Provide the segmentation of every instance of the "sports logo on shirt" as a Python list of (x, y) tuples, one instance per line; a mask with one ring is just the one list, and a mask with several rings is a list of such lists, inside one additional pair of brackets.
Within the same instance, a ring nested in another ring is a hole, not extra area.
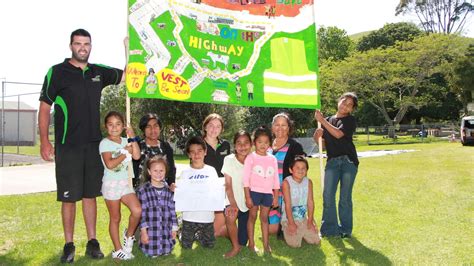
[(188, 179), (192, 179), (197, 180), (210, 178), (209, 177), (208, 175), (199, 174), (195, 174), (197, 175), (193, 175), (188, 178)]
[(99, 75), (97, 75), (91, 79), (93, 82), (100, 82), (101, 80), (101, 76)]

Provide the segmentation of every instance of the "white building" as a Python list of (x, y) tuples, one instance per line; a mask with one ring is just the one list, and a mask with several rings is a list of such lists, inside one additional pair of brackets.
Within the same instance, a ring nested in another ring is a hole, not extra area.
[[(5, 107), (4, 109), (0, 100), (0, 106), (3, 110), (5, 119), (0, 125), (0, 142), (2, 135), (3, 125), (5, 125), (4, 135), (5, 133), (4, 145), (17, 145), (18, 143), (22, 146), (33, 146), (36, 144), (37, 128), (37, 110), (25, 103), (14, 101), (5, 101)], [(0, 108), (0, 121), (2, 121), (2, 114)]]

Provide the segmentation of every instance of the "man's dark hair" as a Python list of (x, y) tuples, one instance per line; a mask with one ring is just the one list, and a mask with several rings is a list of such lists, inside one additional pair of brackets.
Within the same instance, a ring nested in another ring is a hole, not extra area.
[(76, 30), (71, 33), (70, 40), (70, 44), (72, 44), (74, 36), (78, 36), (89, 37), (91, 40), (91, 36), (89, 32), (83, 29), (78, 29)]

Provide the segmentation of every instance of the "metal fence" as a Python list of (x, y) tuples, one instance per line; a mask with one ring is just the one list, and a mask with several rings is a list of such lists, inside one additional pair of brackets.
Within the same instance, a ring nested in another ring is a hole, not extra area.
[[(403, 124), (405, 125), (397, 125), (396, 127), (384, 126), (375, 126), (359, 127), (357, 128), (353, 138), (356, 145), (373, 145), (396, 144), (401, 144), (420, 143), (440, 141), (459, 141), (459, 123), (455, 122), (449, 123), (438, 123), (415, 125)], [(299, 132), (298, 137), (303, 138), (310, 137), (314, 134), (315, 128), (305, 130), (304, 132)]]
[(20, 154), (20, 147), (27, 146), (32, 146), (36, 145), (37, 137), (37, 113), (38, 99), (42, 84), (21, 82), (2, 81), (1, 121), (0, 125), (1, 129), (1, 142), (2, 146), (1, 157), (1, 166), (4, 167), (4, 156), (6, 146), (16, 146), (16, 153)]
[[(42, 84), (36, 83), (14, 82), (2, 81), (2, 87), (1, 134), (1, 166), (4, 167), (4, 160), (5, 148), (9, 149), (7, 153), (26, 154), (25, 150), (30, 146), (37, 145), (38, 134), (37, 123), (38, 100)], [(437, 141), (456, 141), (459, 137), (459, 124), (457, 121), (450, 123), (414, 125), (397, 125), (396, 127), (384, 126), (377, 126), (361, 127), (357, 128), (354, 138), (355, 145), (371, 145), (400, 144), (419, 143)], [(315, 128), (310, 128), (296, 133), (304, 143), (306, 153), (313, 153), (317, 147), (312, 140), (312, 136), (314, 132)], [(31, 106), (34, 111), (34, 120), (32, 128), (26, 128), (24, 118), (21, 113), (26, 105)], [(25, 131), (32, 132), (33, 136), (33, 141), (26, 141), (21, 138)], [(50, 138), (53, 134), (54, 126), (50, 125)], [(6, 129), (14, 137), (6, 138)], [(7, 120), (6, 113), (10, 112)], [(8, 119), (13, 120), (8, 122)], [(175, 149), (176, 152), (180, 149)]]
[(361, 144), (365, 143), (369, 145), (390, 144), (403, 144), (418, 143), (438, 141), (456, 141), (459, 137), (459, 126), (454, 123), (446, 123), (442, 124), (433, 124), (411, 125), (397, 125), (396, 127), (386, 126), (373, 126), (362, 128), (357, 128), (355, 136), (356, 142)]

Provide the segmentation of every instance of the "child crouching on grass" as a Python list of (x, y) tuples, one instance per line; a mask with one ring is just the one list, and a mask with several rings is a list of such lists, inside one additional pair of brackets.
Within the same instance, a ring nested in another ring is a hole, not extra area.
[[(109, 233), (115, 249), (112, 253), (112, 258), (119, 260), (128, 260), (133, 258), (132, 251), (134, 239), (134, 233), (140, 219), (141, 211), (141, 207), (133, 189), (129, 184), (128, 179), (128, 164), (132, 158), (136, 160), (140, 158), (140, 151), (136, 142), (128, 143), (127, 138), (121, 137), (125, 127), (124, 117), (119, 113), (111, 110), (106, 116), (104, 120), (108, 136), (100, 142), (99, 150), (104, 167), (104, 172), (102, 188), (101, 190), (107, 206), (110, 215), (109, 228)], [(121, 216), (121, 202), (130, 209), (129, 225), (123, 234), (124, 241), (123, 248), (120, 242), (119, 231)], [(135, 138), (133, 128), (129, 127), (125, 129), (129, 138)]]
[(307, 176), (307, 172), (309, 168), (307, 160), (302, 156), (296, 156), (294, 160), (290, 164), (290, 172), (292, 175), (287, 177), (283, 182), (282, 190), (284, 199), (282, 209), (282, 221), (281, 221), (284, 237), (287, 244), (292, 247), (300, 247), (303, 239), (310, 244), (320, 244), (320, 239), (317, 226), (314, 220), (314, 211), (313, 188), (312, 182)]
[(177, 220), (175, 210), (175, 204), (173, 198), (173, 193), (165, 180), (168, 167), (165, 157), (158, 155), (147, 160), (145, 164), (146, 169), (143, 173), (145, 182), (137, 191), (138, 197), (141, 203), (142, 209), (142, 213), (140, 227), (140, 248), (145, 255), (152, 257), (170, 254), (176, 242), (176, 235), (178, 228)]
[[(191, 249), (194, 241), (198, 240), (204, 248), (213, 248), (215, 243), (214, 228), (214, 211), (182, 211), (183, 225), (181, 239), (181, 244), (184, 249)], [(180, 179), (191, 179), (197, 176), (201, 179), (212, 179), (218, 182), (218, 175), (214, 167), (204, 164), (204, 158), (206, 154), (206, 144), (201, 137), (191, 137), (186, 144), (185, 149), (190, 160), (190, 167), (182, 171)]]

